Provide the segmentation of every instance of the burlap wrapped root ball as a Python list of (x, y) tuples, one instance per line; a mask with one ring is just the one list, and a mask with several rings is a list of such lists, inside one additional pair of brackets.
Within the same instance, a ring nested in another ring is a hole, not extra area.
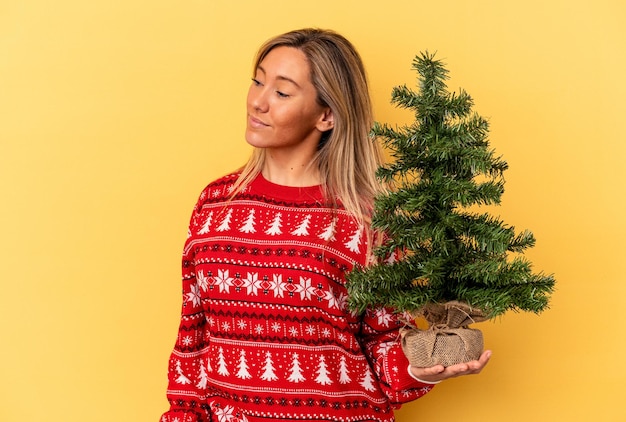
[(406, 328), (401, 331), (402, 339), (402, 348), (412, 366), (419, 367), (429, 367), (440, 364), (445, 367), (478, 359), (482, 353), (484, 347), (482, 334), (480, 330), (468, 328), (469, 324), (486, 320), (482, 311), (471, 308), (468, 304), (456, 301), (452, 301), (444, 304), (427, 304), (420, 313), (429, 324), (429, 328), (425, 330), (414, 328)]

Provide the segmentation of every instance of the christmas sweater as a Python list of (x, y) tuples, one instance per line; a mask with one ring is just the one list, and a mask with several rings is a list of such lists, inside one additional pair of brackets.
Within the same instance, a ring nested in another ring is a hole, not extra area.
[(331, 207), (325, 201), (320, 187), (287, 187), (274, 184), (259, 176), (232, 199), (235, 173), (209, 184), (203, 191), (193, 211), (182, 259), (183, 298), (182, 315), (177, 340), (169, 361), (167, 395), (171, 408), (161, 417), (161, 422), (213, 422), (318, 420), (329, 421), (394, 421), (393, 409), (430, 391), (432, 385), (419, 383), (408, 374), (408, 362), (401, 349), (398, 332), (400, 324), (394, 314), (384, 309), (370, 310), (360, 316), (348, 310), (345, 276), (355, 265), (364, 266), (367, 259), (367, 232), (345, 210)]

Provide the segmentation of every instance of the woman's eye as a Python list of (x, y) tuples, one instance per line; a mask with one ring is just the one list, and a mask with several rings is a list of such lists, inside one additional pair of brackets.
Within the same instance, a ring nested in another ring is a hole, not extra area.
[(255, 86), (260, 86), (262, 85), (260, 81), (255, 78), (252, 78), (252, 81)]
[(290, 95), (284, 93), (280, 91), (276, 91), (277, 95), (281, 98), (288, 98)]

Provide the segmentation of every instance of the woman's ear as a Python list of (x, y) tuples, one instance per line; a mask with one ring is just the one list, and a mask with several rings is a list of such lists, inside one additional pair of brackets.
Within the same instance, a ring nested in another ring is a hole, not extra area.
[(317, 129), (321, 131), (321, 132), (325, 132), (334, 128), (334, 116), (332, 111), (330, 108), (326, 108), (317, 125)]

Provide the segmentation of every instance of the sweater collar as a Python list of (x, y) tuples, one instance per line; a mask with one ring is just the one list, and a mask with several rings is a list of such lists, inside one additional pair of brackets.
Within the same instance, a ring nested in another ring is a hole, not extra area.
[(262, 194), (265, 196), (270, 198), (295, 201), (300, 200), (319, 200), (323, 199), (323, 195), (321, 185), (308, 186), (302, 187), (285, 186), (274, 183), (264, 178), (260, 172), (251, 185), (252, 191)]

